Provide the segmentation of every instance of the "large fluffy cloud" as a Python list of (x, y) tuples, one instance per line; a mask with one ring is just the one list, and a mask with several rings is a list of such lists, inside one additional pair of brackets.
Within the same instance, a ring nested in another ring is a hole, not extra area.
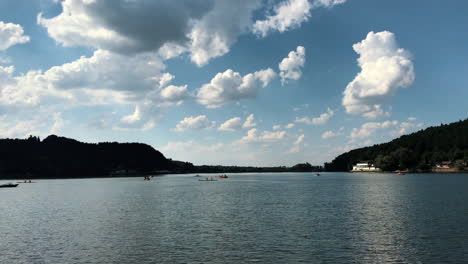
[(126, 53), (157, 50), (166, 43), (183, 43), (188, 40), (186, 35), (190, 32), (190, 24), (192, 19), (199, 19), (213, 8), (213, 2), (208, 0), (194, 1), (190, 0), (172, 1), (168, 0), (154, 1), (101, 0), (97, 1), (81, 0), (66, 0), (61, 3), (63, 11), (59, 15), (48, 19), (39, 14), (38, 23), (45, 27), (52, 38), (65, 46), (73, 46), (77, 45), (86, 46)]
[(5, 23), (2, 21), (0, 21), (0, 51), (5, 50), (14, 45), (29, 42), (30, 39), (29, 36), (24, 35), (24, 31), (21, 25), (10, 23)]
[(66, 0), (62, 3), (62, 13), (52, 18), (44, 18), (42, 14), (38, 14), (38, 23), (45, 27), (51, 37), (64, 46), (88, 46), (125, 54), (142, 52), (155, 51), (161, 48), (166, 57), (177, 55), (184, 51), (190, 51), (192, 60), (199, 65), (207, 63), (209, 59), (225, 54), (240, 34), (247, 31), (252, 23), (251, 18), (253, 11), (261, 5), (259, 0), (226, 1), (200, 0), (184, 0), (178, 1), (166, 0), (158, 1), (136, 0), (102, 0), (98, 1), (80, 0)]
[(348, 114), (361, 114), (366, 117), (370, 118), (374, 118), (382, 116), (388, 116), (388, 112), (382, 111), (382, 106), (389, 98), (393, 96), (398, 89), (408, 87), (413, 83), (415, 76), (411, 55), (407, 50), (400, 48), (393, 33), (386, 31), (375, 33), (370, 31), (366, 38), (360, 42), (353, 45), (353, 49), (361, 56), (358, 59), (358, 64), (361, 68), (361, 72), (357, 74), (353, 81), (348, 84), (344, 92), (342, 103)]
[(252, 23), (252, 12), (260, 6), (260, 0), (240, 0), (236, 1), (224, 0), (215, 0), (213, 9), (204, 16), (200, 20), (196, 21), (189, 35), (190, 41), (189, 46), (192, 61), (198, 65), (204, 65), (212, 58), (224, 55), (229, 51), (229, 47), (234, 43), (239, 35), (248, 31)]
[(162, 98), (167, 101), (169, 102), (173, 102), (178, 104), (182, 102), (189, 97), (189, 94), (187, 89), (187, 85), (180, 86), (170, 85), (162, 89), (160, 93)]
[(280, 75), (282, 84), (284, 84), (288, 79), (295, 80), (299, 80), (302, 76), (302, 68), (305, 62), (305, 48), (302, 46), (298, 46), (295, 51), (289, 52), (288, 57), (284, 58), (279, 64)]
[(92, 56), (79, 58), (75, 61), (59, 66), (55, 66), (44, 72), (40, 71), (31, 71), (23, 75), (14, 76), (14, 67), (0, 67), (0, 102), (5, 106), (18, 107), (22, 105), (41, 105), (49, 107), (57, 107), (66, 108), (84, 105), (104, 105), (108, 104), (129, 105), (136, 105), (133, 113), (122, 118), (118, 128), (152, 128), (161, 116), (164, 108), (174, 104), (179, 104), (189, 97), (186, 85), (179, 86), (171, 85), (167, 86), (175, 77), (165, 71), (165, 66), (155, 52), (140, 53), (131, 56), (115, 53), (105, 50), (96, 50)]
[(197, 96), (197, 101), (201, 104), (203, 104), (210, 108), (214, 108), (219, 107), (227, 103), (236, 101), (247, 98), (255, 98), (257, 91), (260, 87), (265, 87), (276, 75), (272, 69), (268, 68), (268, 69), (255, 72), (243, 76), (239, 73), (229, 69), (222, 73), (218, 73), (208, 84), (204, 84), (198, 91)]

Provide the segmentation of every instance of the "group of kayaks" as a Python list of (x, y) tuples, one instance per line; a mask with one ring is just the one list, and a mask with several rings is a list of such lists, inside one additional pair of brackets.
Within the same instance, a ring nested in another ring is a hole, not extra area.
[[(224, 179), (230, 178), (226, 175), (219, 175), (219, 177), (218, 175), (216, 179), (216, 177), (209, 176), (211, 177), (207, 177), (204, 179), (198, 179), (198, 181), (218, 181), (217, 178)], [(201, 176), (197, 174), (198, 175), (193, 176), (196, 177), (201, 177)]]
[(36, 183), (29, 180), (26, 180), (22, 181), (18, 181), (15, 183), (11, 182), (3, 184), (0, 184), (0, 188), (12, 188), (16, 187), (21, 183)]

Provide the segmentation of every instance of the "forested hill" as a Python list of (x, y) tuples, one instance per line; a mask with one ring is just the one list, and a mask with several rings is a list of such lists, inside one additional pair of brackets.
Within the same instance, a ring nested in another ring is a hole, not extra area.
[(0, 178), (10, 178), (14, 177), (23, 178), (27, 176), (28, 178), (45, 177), (72, 177), (101, 176), (119, 173), (137, 173), (152, 172), (158, 170), (166, 170), (168, 167), (168, 160), (158, 151), (149, 145), (138, 143), (122, 143), (110, 142), (93, 144), (80, 142), (73, 139), (52, 135), (41, 141), (38, 137), (31, 136), (27, 139), (0, 139)]
[(352, 165), (360, 161), (373, 161), (375, 166), (387, 171), (410, 169), (413, 170), (429, 170), (436, 162), (445, 161), (451, 161), (462, 166), (468, 162), (468, 119), (435, 127), (430, 127), (420, 131), (407, 135), (402, 136), (387, 143), (356, 149), (340, 155), (334, 159), (331, 163), (326, 163), (324, 168), (328, 171), (348, 171), (352, 169)]

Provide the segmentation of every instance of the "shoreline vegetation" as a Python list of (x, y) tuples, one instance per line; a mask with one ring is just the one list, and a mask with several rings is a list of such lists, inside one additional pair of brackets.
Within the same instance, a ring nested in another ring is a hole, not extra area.
[(308, 163), (302, 163), (289, 167), (284, 166), (270, 167), (236, 166), (206, 165), (196, 166), (189, 162), (178, 161), (166, 158), (161, 152), (148, 145), (140, 143), (119, 143), (115, 142), (85, 143), (69, 138), (50, 135), (41, 141), (39, 137), (31, 136), (26, 139), (0, 139), (0, 179), (28, 179), (51, 178), (55, 179), (64, 178), (120, 177), (166, 174), (195, 173), (231, 173), (254, 172), (314, 172), (323, 170), (322, 166), (313, 166)]
[(364, 161), (370, 162), (383, 171), (374, 173), (386, 173), (398, 171), (407, 172), (422, 172), (453, 173), (468, 172), (468, 119), (454, 123), (432, 127), (407, 135), (402, 136), (387, 143), (352, 150), (336, 157), (333, 161), (322, 166), (314, 166), (307, 162), (294, 165), (290, 167), (285, 166), (267, 167), (243, 166), (197, 165), (187, 162), (168, 159), (159, 151), (148, 145), (140, 143), (121, 143), (113, 142), (91, 143), (84, 143), (73, 139), (51, 135), (41, 141), (39, 137), (31, 136), (26, 139), (0, 139), (0, 179), (79, 178), (106, 177), (122, 177), (164, 174), (206, 173), (251, 173), (274, 172), (349, 172), (354, 164)]
[(468, 169), (468, 119), (434, 127), (429, 127), (414, 133), (402, 136), (386, 143), (355, 149), (337, 156), (332, 162), (323, 164), (325, 171), (350, 171), (355, 164), (361, 162), (368, 162), (383, 171), (429, 172), (445, 173), (460, 172), (466, 172)]

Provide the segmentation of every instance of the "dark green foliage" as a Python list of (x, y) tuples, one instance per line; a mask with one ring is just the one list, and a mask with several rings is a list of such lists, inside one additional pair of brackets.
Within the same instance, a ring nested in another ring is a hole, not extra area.
[[(274, 167), (264, 167), (242, 166), (232, 166), (210, 165), (205, 165), (195, 166), (191, 163), (176, 161), (170, 161), (171, 163), (175, 163), (177, 168), (185, 168), (185, 170), (172, 169), (175, 171), (173, 172), (188, 173), (233, 173), (256, 172), (308, 172), (321, 171), (324, 169), (320, 166), (313, 166), (308, 163), (303, 163), (295, 165), (291, 167), (282, 166)], [(175, 168), (173, 164), (171, 168)]]
[(24, 140), (20, 139), (0, 139), (0, 178), (9, 177), (31, 178), (40, 177), (71, 177), (104, 176), (113, 173), (141, 173), (168, 169), (168, 162), (164, 156), (158, 151), (146, 144), (134, 143), (102, 143), (94, 144), (84, 143), (68, 138), (51, 135), (42, 141), (37, 137), (30, 137)]
[(387, 171), (400, 169), (423, 170), (429, 170), (436, 162), (445, 161), (457, 161), (468, 162), (468, 119), (456, 122), (450, 124), (427, 128), (423, 130), (407, 135), (402, 136), (390, 142), (353, 150), (338, 156), (330, 163), (325, 164), (326, 171), (351, 171), (352, 165), (360, 161), (369, 160), (374, 161), (375, 166)]

